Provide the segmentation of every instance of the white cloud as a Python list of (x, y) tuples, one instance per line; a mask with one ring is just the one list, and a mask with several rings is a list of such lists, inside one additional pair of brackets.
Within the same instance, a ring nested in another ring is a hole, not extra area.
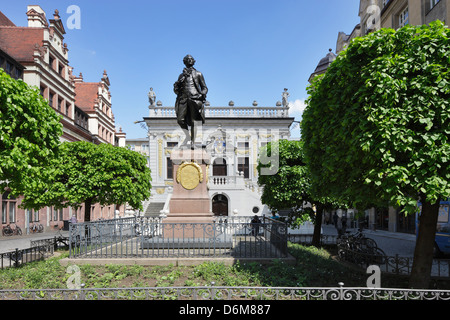
[(305, 109), (307, 105), (306, 106), (305, 100), (297, 99), (293, 102), (289, 102), (290, 106), (290, 107), (289, 111), (293, 113), (298, 113), (302, 114)]

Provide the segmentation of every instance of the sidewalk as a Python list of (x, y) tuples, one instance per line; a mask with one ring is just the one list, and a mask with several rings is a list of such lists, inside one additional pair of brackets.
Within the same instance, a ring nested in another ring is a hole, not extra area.
[[(394, 256), (398, 254), (403, 257), (411, 257), (414, 255), (414, 251), (416, 242), (416, 236), (413, 234), (409, 234), (397, 232), (392, 232), (381, 230), (370, 230), (364, 229), (362, 232), (366, 237), (371, 238), (377, 242), (378, 247), (384, 251), (388, 256)], [(328, 235), (337, 235), (337, 231), (334, 225), (323, 225), (323, 234)], [(351, 233), (355, 233), (359, 230), (356, 228), (350, 228), (345, 231)]]
[(69, 233), (66, 231), (62, 231), (56, 230), (58, 231), (50, 231), (42, 233), (28, 234), (24, 234), (21, 236), (9, 236), (11, 237), (0, 236), (0, 253), (10, 252), (15, 250), (16, 248), (20, 250), (30, 248), (31, 241), (43, 239), (48, 239), (60, 236), (61, 235), (67, 237)]
[[(363, 229), (362, 233), (367, 236), (371, 235), (376, 236), (389, 238), (403, 240), (416, 241), (416, 237), (415, 234), (411, 234), (398, 232), (391, 232), (383, 230), (375, 230)], [(331, 225), (323, 225), (323, 234), (328, 235), (337, 235), (337, 230), (334, 225), (329, 224)], [(347, 228), (346, 231), (350, 233), (354, 233), (358, 232), (358, 228)]]
[[(366, 235), (382, 236), (383, 237), (395, 239), (412, 241), (415, 242), (416, 240), (416, 235), (414, 234), (405, 233), (397, 232), (391, 232), (383, 230), (363, 230), (363, 233)], [(355, 232), (357, 231), (355, 228)]]

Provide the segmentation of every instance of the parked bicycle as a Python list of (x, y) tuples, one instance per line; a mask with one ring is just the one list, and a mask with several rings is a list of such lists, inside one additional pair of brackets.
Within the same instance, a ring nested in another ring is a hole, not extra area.
[(2, 235), (5, 236), (22, 235), (22, 231), (20, 227), (16, 225), (13, 229), (9, 223), (8, 225), (4, 226), (2, 230)]
[(43, 225), (39, 223), (39, 224), (34, 223), (32, 227), (31, 226), (31, 231), (34, 233), (42, 233), (44, 229)]
[(386, 255), (382, 249), (378, 248), (375, 240), (365, 237), (361, 231), (354, 234), (345, 234), (341, 236), (337, 239), (338, 253), (339, 258), (346, 261), (361, 265), (378, 264), (382, 264), (386, 262)]
[(64, 237), (61, 232), (61, 230), (59, 230), (59, 236), (56, 237), (55, 235), (54, 240), (54, 247), (56, 251), (58, 247), (70, 248), (69, 247), (69, 237)]
[(348, 234), (348, 236), (349, 240), (353, 242), (356, 247), (357, 245), (358, 249), (359, 249), (372, 251), (377, 249), (378, 247), (376, 241), (370, 238), (367, 238), (359, 229), (359, 231), (353, 234)]

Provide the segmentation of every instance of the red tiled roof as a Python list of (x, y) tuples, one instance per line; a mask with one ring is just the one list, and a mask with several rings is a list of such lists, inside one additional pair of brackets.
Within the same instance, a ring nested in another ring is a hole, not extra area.
[(44, 28), (16, 27), (10, 27), (0, 26), (0, 48), (14, 58), (19, 62), (34, 62), (33, 56), (36, 44), (43, 46)]
[(7, 17), (0, 11), (0, 26), (15, 26), (15, 24)]
[(95, 100), (98, 98), (98, 87), (99, 83), (85, 82), (75, 82), (75, 94), (76, 92), (75, 102), (76, 106), (77, 106), (84, 111), (93, 111), (94, 109)]

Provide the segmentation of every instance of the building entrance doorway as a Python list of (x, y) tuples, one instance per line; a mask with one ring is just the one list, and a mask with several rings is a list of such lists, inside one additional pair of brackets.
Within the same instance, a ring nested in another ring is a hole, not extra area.
[(214, 196), (212, 200), (212, 212), (213, 212), (215, 216), (228, 216), (228, 201), (227, 197), (221, 194), (217, 194), (219, 195)]

